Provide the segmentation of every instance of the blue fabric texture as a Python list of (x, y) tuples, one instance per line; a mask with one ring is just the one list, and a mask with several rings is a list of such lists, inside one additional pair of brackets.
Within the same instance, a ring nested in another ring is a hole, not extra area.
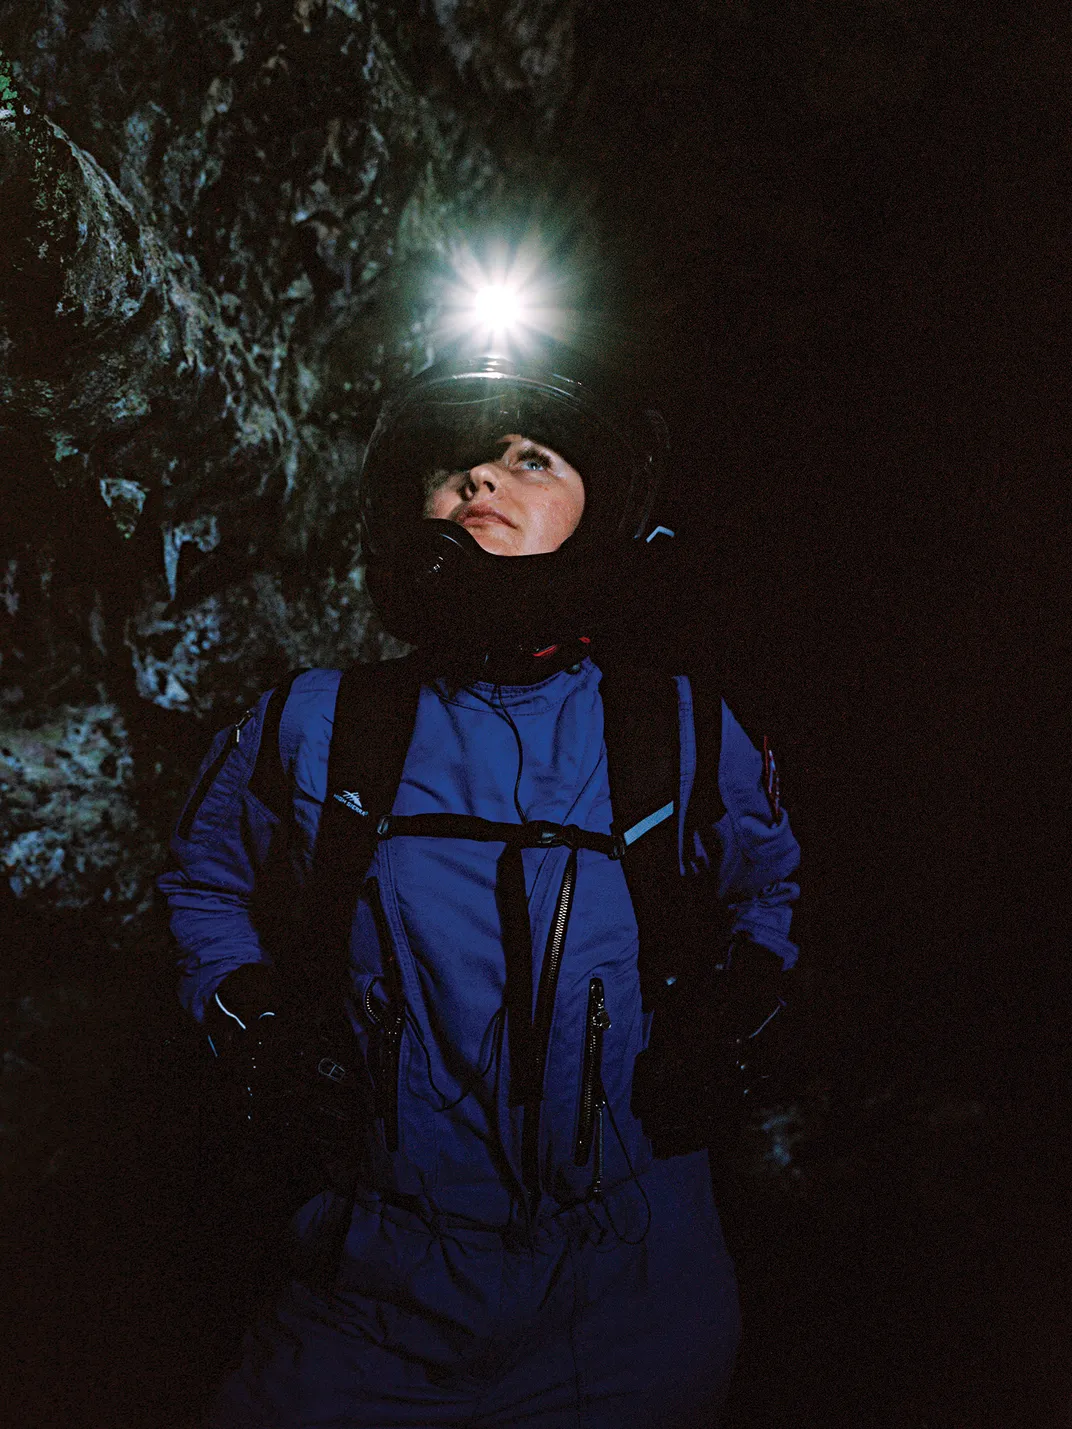
[[(389, 1150), (381, 1127), (369, 1127), (371, 1178), (355, 1206), (337, 1283), (328, 1298), (297, 1281), (271, 1318), (251, 1333), (242, 1369), (220, 1393), (213, 1426), (513, 1424), (598, 1426), (690, 1422), (724, 1393), (738, 1332), (734, 1279), (710, 1198), (705, 1156), (657, 1160), (630, 1106), (632, 1067), (647, 1038), (637, 970), (637, 929), (621, 863), (582, 848), (554, 1006), (538, 1137), (540, 1197), (520, 1248), (510, 1248), (519, 1224), (523, 1109), (510, 1103), (510, 1042), (504, 1015), (505, 963), (495, 880), (502, 845), (460, 839), (401, 837), (380, 842), (356, 907), (350, 951), (350, 1020), (364, 1052), (374, 1034), (365, 1009), (384, 993), (387, 939), (406, 1005), (398, 1077), (398, 1147)], [(610, 833), (611, 807), (598, 666), (590, 660), (532, 686), (424, 686), (393, 814), (459, 813), (515, 824), (514, 788), (525, 816)], [(248, 790), (267, 700), (261, 699), (211, 784), (180, 822), (170, 869), (161, 879), (181, 957), (181, 1000), (197, 1020), (225, 975), (246, 962), (265, 960), (248, 909), (279, 822)], [(682, 752), (678, 820), (681, 897), (698, 877), (714, 882), (731, 923), (793, 965), (797, 950), (788, 937), (799, 852), (784, 811), (775, 820), (763, 789), (761, 757), (724, 704), (719, 771), (696, 770), (689, 681), (677, 679)], [(339, 671), (314, 670), (295, 680), (280, 726), (280, 747), (293, 802), (287, 848), (297, 896), (309, 876), (323, 801)], [(603, 1202), (588, 1200), (594, 1167), (574, 1164), (588, 996), (592, 977), (602, 980), (610, 1023), (604, 1035), (602, 1067), (607, 1104)], [(569, 851), (563, 847), (522, 852), (532, 934), (534, 996)], [(717, 776), (725, 812), (713, 828), (695, 827), (688, 810), (694, 784)], [(300, 1245), (315, 1243), (322, 1207), (311, 1205), (294, 1225)], [(210, 749), (202, 774), (228, 749), (226, 734)]]
[[(373, 1196), (360, 1197), (351, 1222), (343, 1273), (330, 1294), (297, 1280), (246, 1337), (241, 1365), (214, 1395), (203, 1429), (463, 1429), (509, 1429), (711, 1429), (724, 1399), (740, 1334), (735, 1278), (712, 1207), (708, 1163), (703, 1153), (658, 1163), (640, 1180), (652, 1210), (650, 1225), (637, 1184), (618, 1191), (597, 1208), (575, 1208), (543, 1222), (529, 1245), (485, 1229), (400, 1208)], [(326, 1209), (318, 1204), (306, 1208), (305, 1238)]]

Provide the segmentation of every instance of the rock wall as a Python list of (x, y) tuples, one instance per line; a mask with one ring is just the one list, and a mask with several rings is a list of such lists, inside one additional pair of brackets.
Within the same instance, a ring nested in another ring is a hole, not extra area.
[(0, 502), (0, 898), (11, 934), (3, 988), (8, 1011), (0, 1151), (20, 1185), (56, 1169), (47, 1111), (57, 1058), (100, 1062), (102, 1029), (116, 1000), (133, 1018), (167, 981), (167, 951), (151, 893), (177, 806), (209, 735), (288, 669), (392, 653), (367, 600), (355, 554), (354, 477), (383, 385), (426, 364), (453, 252), (473, 234), (501, 224), (514, 184), (537, 188), (554, 162), (553, 124), (571, 80), (573, 4), (439, 3), (429, 7), (319, 0), (171, 4), (164, 0), (0, 0)]
[[(439, 290), (452, 249), (494, 214), (506, 185), (535, 160), (519, 147), (520, 132), (547, 132), (570, 76), (571, 5), (437, 5), (429, 12), (341, 0), (298, 0), (297, 4), (33, 3), (0, 4), (0, 148), (6, 239), (0, 286), (0, 411), (5, 519), (0, 553), (3, 693), (4, 865), (17, 898), (95, 909), (105, 889), (118, 922), (146, 910), (155, 849), (198, 740), (289, 667), (371, 656), (387, 648), (366, 600), (355, 558), (353, 477), (383, 383), (427, 362)], [(488, 123), (488, 89), (509, 97), (511, 126)], [(140, 830), (117, 856), (115, 831)]]

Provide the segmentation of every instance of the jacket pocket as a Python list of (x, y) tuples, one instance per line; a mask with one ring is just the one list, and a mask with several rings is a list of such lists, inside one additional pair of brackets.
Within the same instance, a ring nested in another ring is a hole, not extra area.
[(369, 878), (364, 891), (372, 911), (378, 933), (383, 971), (382, 977), (369, 982), (362, 997), (369, 1030), (368, 1062), (375, 1093), (375, 1111), (382, 1124), (385, 1146), (388, 1152), (397, 1152), (399, 1145), (399, 1083), (402, 1039), (406, 1015), (406, 1008), (400, 971), (383, 908), (377, 879)]
[(604, 985), (601, 978), (593, 977), (590, 981), (584, 1033), (580, 1099), (574, 1155), (575, 1165), (582, 1166), (587, 1163), (595, 1146), (593, 1193), (598, 1194), (603, 1174), (603, 1113), (606, 1100), (602, 1077), (603, 1034), (612, 1024), (605, 1005)]

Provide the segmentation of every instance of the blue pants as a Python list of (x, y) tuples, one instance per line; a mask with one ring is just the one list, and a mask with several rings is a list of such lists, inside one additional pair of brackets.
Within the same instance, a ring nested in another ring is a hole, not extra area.
[[(460, 1429), (464, 1426), (524, 1426), (531, 1429), (639, 1429), (713, 1427), (726, 1392), (740, 1332), (735, 1278), (711, 1198), (706, 1154), (702, 1153), (657, 1163), (637, 1182), (616, 1189), (598, 1209), (574, 1208), (541, 1223), (528, 1236), (470, 1226), (363, 1196), (354, 1209), (340, 1266), (330, 1291), (294, 1279), (273, 1312), (247, 1333), (241, 1365), (216, 1393), (204, 1429)], [(303, 1234), (315, 1240), (315, 1202)]]

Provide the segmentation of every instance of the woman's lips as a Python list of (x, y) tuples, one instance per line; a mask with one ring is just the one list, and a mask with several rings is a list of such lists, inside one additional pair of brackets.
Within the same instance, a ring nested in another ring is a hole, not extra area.
[(508, 527), (515, 528), (515, 523), (494, 508), (478, 506), (470, 506), (456, 519), (464, 526), (491, 521), (502, 524)]

